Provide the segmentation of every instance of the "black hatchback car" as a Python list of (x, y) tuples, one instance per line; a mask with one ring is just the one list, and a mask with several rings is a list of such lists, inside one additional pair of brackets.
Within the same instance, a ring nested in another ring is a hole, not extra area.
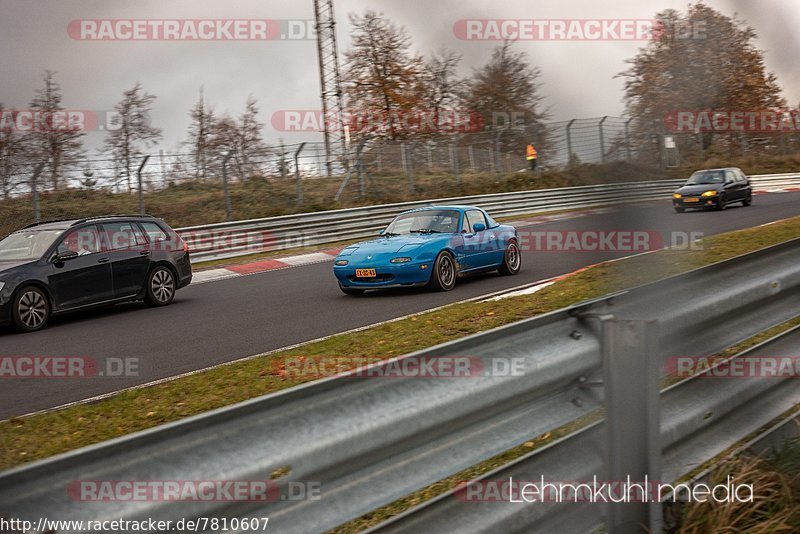
[(712, 208), (723, 211), (731, 202), (741, 202), (744, 207), (752, 204), (752, 188), (748, 178), (739, 168), (723, 168), (696, 171), (681, 188), (673, 193), (673, 206), (678, 213), (682, 213), (688, 208)]
[(141, 300), (152, 306), (164, 306), (171, 303), (177, 290), (191, 284), (192, 274), (187, 245), (163, 220), (148, 216), (106, 216), (96, 218), (51, 222), (31, 225), (0, 240), (0, 325), (12, 324), (19, 331), (30, 332), (43, 328), (52, 315), (94, 306)]

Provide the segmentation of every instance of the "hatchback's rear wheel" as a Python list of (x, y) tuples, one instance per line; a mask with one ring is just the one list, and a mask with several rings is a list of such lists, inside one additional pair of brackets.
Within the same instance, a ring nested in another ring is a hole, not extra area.
[(742, 204), (746, 207), (751, 205), (752, 203), (752, 193), (750, 193), (743, 199)]
[(147, 289), (145, 297), (145, 302), (151, 306), (165, 306), (171, 303), (174, 298), (176, 289), (175, 277), (172, 271), (168, 267), (160, 266), (152, 270), (147, 281)]
[(42, 329), (48, 322), (50, 315), (50, 304), (47, 295), (41, 290), (34, 286), (28, 286), (21, 289), (17, 294), (13, 302), (12, 317), (13, 323), (16, 329), (22, 332), (32, 332)]

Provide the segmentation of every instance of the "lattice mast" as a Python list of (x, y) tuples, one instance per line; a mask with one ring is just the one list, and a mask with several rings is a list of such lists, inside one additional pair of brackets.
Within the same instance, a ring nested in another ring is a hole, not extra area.
[(341, 82), (338, 57), (333, 0), (314, 0), (315, 19), (316, 25), (320, 76), (321, 97), (324, 125), (324, 139), (326, 155), (326, 168), (328, 177), (332, 175), (334, 164), (338, 161), (346, 168), (347, 164), (346, 151), (346, 142), (344, 129)]

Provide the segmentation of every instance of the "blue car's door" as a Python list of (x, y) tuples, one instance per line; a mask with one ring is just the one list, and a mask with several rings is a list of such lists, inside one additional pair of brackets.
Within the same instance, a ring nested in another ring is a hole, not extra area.
[[(493, 230), (488, 229), (486, 218), (481, 210), (469, 210), (465, 212), (462, 228), (462, 235), (464, 239), (464, 244), (466, 259), (466, 266), (465, 270), (477, 269), (497, 264), (495, 258), (498, 249), (497, 238)], [(475, 224), (483, 225), (483, 229), (479, 231), (475, 231)]]

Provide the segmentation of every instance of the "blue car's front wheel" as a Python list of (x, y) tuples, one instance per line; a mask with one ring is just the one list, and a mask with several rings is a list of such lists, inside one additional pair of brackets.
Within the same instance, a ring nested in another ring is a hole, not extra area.
[(457, 274), (456, 264), (452, 254), (447, 251), (443, 251), (437, 256), (429, 283), (430, 288), (437, 291), (451, 291), (455, 285)]

